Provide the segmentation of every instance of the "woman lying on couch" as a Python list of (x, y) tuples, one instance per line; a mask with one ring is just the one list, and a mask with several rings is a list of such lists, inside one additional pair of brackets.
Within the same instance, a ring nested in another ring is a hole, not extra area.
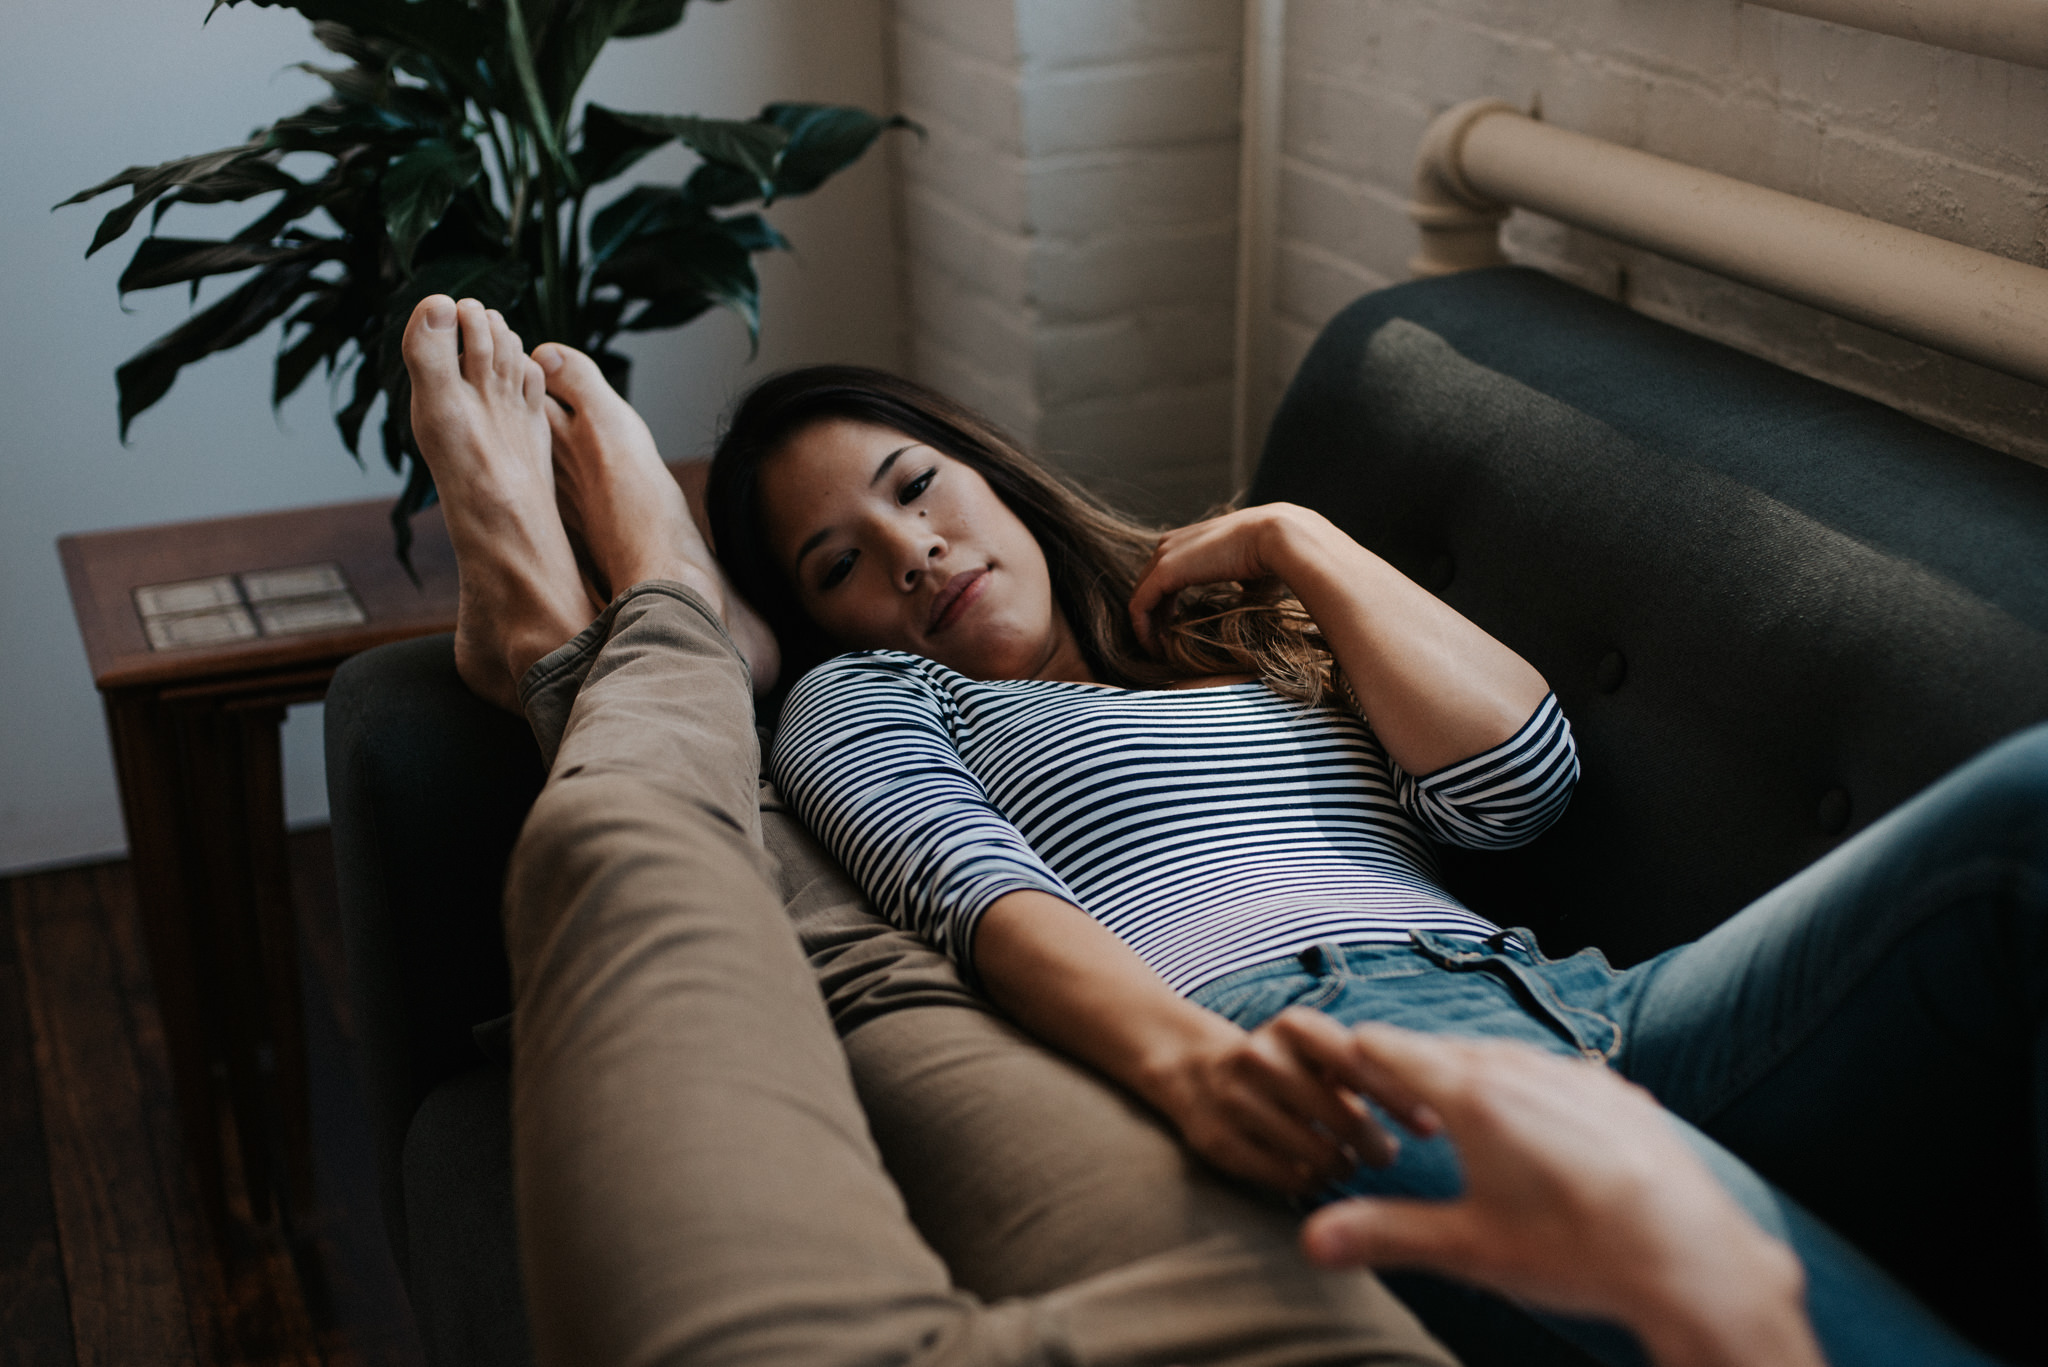
[[(1310, 513), (1254, 508), (1146, 543), (1030, 466), (973, 416), (898, 380), (838, 370), (772, 381), (741, 407), (712, 478), (726, 564), (799, 655), (816, 640), (883, 653), (834, 660), (792, 690), (773, 766), (795, 804), (884, 910), (932, 937), (1022, 1023), (1144, 1095), (1218, 1166), (1286, 1191), (1451, 1199), (1462, 1181), (1416, 1073), (1337, 1022), (1391, 1020), (1426, 1032), (1499, 1036), (1559, 1056), (1594, 1055), (1703, 1122), (1735, 1095), (1780, 1089), (1815, 1143), (1895, 1146), (1902, 1173), (1926, 1168), (1921, 1141), (1867, 1107), (1942, 1074), (1959, 1052), (2014, 1053), (2012, 1089), (2036, 1088), (2029, 1042), (2038, 1031), (2039, 960), (1975, 948), (2041, 930), (2048, 736), (2003, 745), (1703, 940), (1621, 974), (1590, 954), (1553, 964), (1436, 888), (1426, 838), (1483, 844), (1527, 838), (1561, 807), (1574, 769), (1568, 730), (1534, 669)], [(705, 793), (701, 754), (719, 748), (692, 692), (740, 686), (732, 644), (763, 666), (773, 643), (710, 564), (639, 422), (576, 352), (543, 346), (529, 362), (499, 318), (436, 298), (407, 332), (417, 431), (441, 486), (464, 575), (457, 661), (472, 689), (509, 706), (594, 649), (551, 779), (515, 861), (506, 914), (519, 996), (519, 1111), (533, 1076), (600, 1075), (617, 1061), (590, 1017), (619, 1009), (608, 990), (670, 950), (669, 1027), (715, 1043), (687, 1083), (725, 1097), (718, 1139), (644, 1136), (654, 1158), (718, 1173), (703, 1248), (743, 1301), (761, 1269), (751, 1256), (788, 1193), (748, 1189), (749, 1146), (783, 1149), (809, 1181), (847, 1176), (792, 1136), (823, 1103), (788, 1049), (761, 1048), (803, 1014), (751, 959), (673, 943), (674, 913), (736, 897), (745, 793)], [(1699, 1133), (1661, 1116), (1802, 1262), (1819, 1337), (1836, 1361), (1982, 1362), (1841, 1241)], [(1632, 1322), (1663, 1361), (1701, 1346), (1668, 1333), (1627, 1267), (1600, 1258), (1579, 1269), (1607, 1292), (1562, 1291), (1514, 1262), (1515, 1239), (1457, 1239), (1440, 1217), (1434, 1235), (1379, 1245), (1534, 1299)], [(994, 1321), (949, 1317), (880, 1274), (890, 1260), (873, 1250), (820, 1263), (814, 1278), (887, 1313), (856, 1316), (869, 1331), (930, 1344)], [(576, 1168), (565, 1134), (518, 1141), (524, 1238), (530, 1250), (574, 1192), (533, 1193), (552, 1163)], [(1462, 1219), (1501, 1213), (1500, 1161), (1533, 1149), (1467, 1140)], [(548, 482), (551, 437), (564, 493), (614, 601), (601, 615), (581, 586)], [(1411, 1206), (1337, 1207), (1313, 1225), (1313, 1248), (1342, 1253), (1341, 1229), (1417, 1228)], [(1765, 1284), (1782, 1311), (1787, 1277), (1769, 1274), (1768, 1240), (1728, 1236), (1735, 1271), (1694, 1296)], [(1713, 1344), (1723, 1361), (1810, 1360), (1812, 1344), (1777, 1315), (1771, 1352)], [(1608, 1214), (1684, 1248), (1683, 1199)], [(1947, 1141), (1994, 1184), (2002, 1147), (1964, 1130)], [(1205, 585), (1266, 579), (1292, 592), (1236, 603)], [(608, 1294), (570, 1259), (555, 1266), (593, 1306)], [(1183, 588), (1209, 594), (1209, 614), (1158, 614)], [(1374, 724), (1312, 699), (1341, 681)], [(1599, 1188), (1598, 1165), (1565, 1163), (1563, 1187)], [(650, 801), (715, 819), (650, 823)], [(1893, 1031), (1882, 1058), (1860, 1047), (1878, 1017)], [(662, 728), (694, 731), (686, 765)], [(1473, 1112), (1444, 1103), (1455, 1131)]]

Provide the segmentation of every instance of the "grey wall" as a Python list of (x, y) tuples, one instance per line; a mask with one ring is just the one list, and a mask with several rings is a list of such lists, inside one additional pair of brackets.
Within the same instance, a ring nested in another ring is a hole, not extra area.
[(930, 131), (926, 142), (902, 147), (911, 369), (919, 378), (984, 409), (1028, 444), (1117, 502), (1162, 517), (1193, 517), (1229, 493), (1242, 11), (1239, 0), (896, 0), (899, 87), (904, 107)]
[[(134, 239), (82, 260), (95, 223), (116, 196), (53, 214), (48, 206), (119, 168), (222, 146), (317, 97), (320, 86), (288, 64), (325, 57), (296, 13), (242, 6), (201, 25), (208, 0), (9, 0), (7, 44), (0, 45), (0, 186), (0, 521), (0, 872), (119, 853), (124, 843), (102, 717), (70, 614), (53, 539), (66, 532), (391, 495), (396, 483), (377, 461), (360, 471), (339, 447), (316, 379), (274, 421), (266, 402), (274, 333), (186, 372), (166, 399), (137, 422), (126, 449), (116, 439), (112, 367), (186, 314), (183, 294), (138, 295), (119, 309), (113, 286)], [(634, 396), (671, 458), (704, 448), (728, 396), (760, 369), (829, 358), (895, 365), (901, 352), (897, 255), (887, 156), (877, 156), (810, 199), (774, 211), (798, 254), (765, 263), (763, 355), (749, 366), (743, 329), (723, 314), (638, 346)], [(676, 32), (615, 46), (600, 60), (586, 93), (616, 107), (745, 116), (773, 97), (887, 105), (885, 0), (740, 0), (696, 7)], [(289, 808), (299, 823), (324, 817), (318, 708), (297, 709), (286, 731)], [(201, 236), (238, 226), (243, 209), (178, 211), (166, 231)], [(644, 179), (678, 177), (687, 166), (681, 154), (647, 164)]]

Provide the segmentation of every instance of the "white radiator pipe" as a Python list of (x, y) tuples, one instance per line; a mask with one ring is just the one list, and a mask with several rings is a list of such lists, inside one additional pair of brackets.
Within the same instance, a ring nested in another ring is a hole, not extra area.
[(1931, 45), (2038, 67), (2048, 67), (2048, 0), (1748, 0), (1753, 4), (1847, 26), (1911, 39)]
[(2048, 271), (1538, 122), (1499, 101), (1473, 101), (1444, 112), (1426, 130), (1418, 158), (1412, 211), (1423, 241), (1411, 268), (1418, 277), (1502, 263), (1496, 228), (1509, 206), (1522, 207), (2037, 383), (2048, 385)]

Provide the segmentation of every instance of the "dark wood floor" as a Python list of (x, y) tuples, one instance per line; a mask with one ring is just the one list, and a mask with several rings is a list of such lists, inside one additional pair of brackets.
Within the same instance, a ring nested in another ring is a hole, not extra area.
[(0, 879), (0, 1367), (155, 1364), (355, 1364), (412, 1367), (423, 1360), (378, 1216), (367, 1126), (352, 1064), (329, 842), (325, 830), (292, 836), (293, 887), (302, 930), (318, 1198), (310, 1229), (288, 1230), (239, 1222), (224, 1260), (202, 1234), (172, 1106), (168, 1066), (125, 862)]

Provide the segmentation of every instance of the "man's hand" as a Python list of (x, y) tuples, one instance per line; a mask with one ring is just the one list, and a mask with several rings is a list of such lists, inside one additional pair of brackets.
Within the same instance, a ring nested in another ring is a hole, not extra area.
[(1341, 1070), (1357, 1069), (1354, 1041), (1345, 1027), (1319, 1012), (1290, 1008), (1249, 1033), (1217, 1015), (1199, 1037), (1180, 1039), (1148, 1061), (1136, 1082), (1137, 1088), (1173, 1121), (1194, 1150), (1223, 1170), (1291, 1194), (1306, 1195), (1350, 1174), (1361, 1162), (1380, 1167), (1391, 1161), (1399, 1146), (1345, 1084)]
[(1459, 1151), (1467, 1190), (1454, 1202), (1354, 1199), (1319, 1210), (1303, 1227), (1304, 1248), (1320, 1264), (1428, 1268), (1558, 1311), (1619, 1321), (1635, 1331), (1660, 1366), (1820, 1367), (1822, 1360), (1803, 1307), (1803, 1271), (1791, 1251), (1754, 1224), (1692, 1153), (1650, 1095), (1598, 1064), (1568, 1060), (1517, 1043), (1446, 1038), (1368, 1024), (1351, 1032), (1356, 1067), (1340, 1071), (1418, 1134), (1446, 1130)]

